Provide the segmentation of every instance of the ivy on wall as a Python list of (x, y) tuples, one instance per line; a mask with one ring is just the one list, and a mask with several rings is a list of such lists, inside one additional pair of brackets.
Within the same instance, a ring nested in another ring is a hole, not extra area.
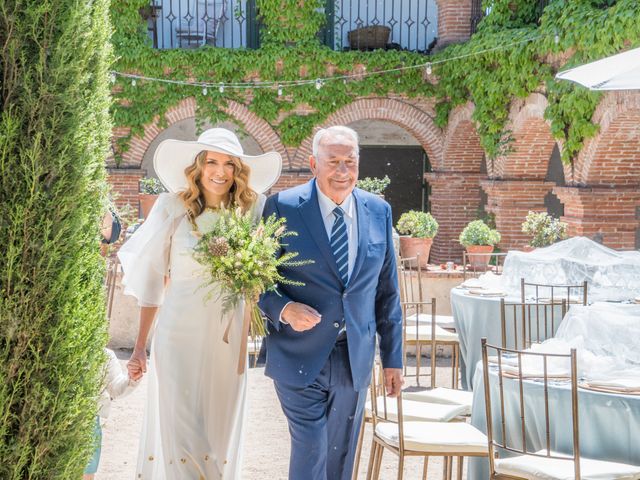
[[(422, 69), (406, 70), (397, 74), (374, 75), (348, 82), (330, 81), (319, 90), (312, 85), (285, 88), (281, 97), (275, 89), (256, 89), (248, 91), (208, 89), (206, 96), (196, 87), (139, 81), (134, 87), (129, 80), (119, 78), (114, 89), (116, 102), (113, 111), (115, 125), (132, 128), (130, 135), (119, 140), (119, 153), (124, 151), (131, 136), (142, 134), (144, 125), (158, 118), (162, 122), (166, 111), (186, 97), (195, 97), (197, 105), (197, 123), (231, 120), (223, 110), (230, 100), (247, 105), (250, 111), (272, 124), (286, 146), (297, 146), (332, 113), (362, 96), (394, 94), (437, 98), (436, 123), (443, 128), (453, 107), (471, 101), (475, 104), (474, 116), (483, 147), (491, 159), (508, 151), (511, 138), (506, 128), (511, 101), (538, 91), (548, 95), (549, 105), (545, 114), (551, 125), (553, 136), (561, 142), (563, 160), (568, 163), (582, 147), (584, 140), (598, 132), (591, 118), (601, 95), (566, 82), (555, 82), (553, 76), (558, 67), (556, 58), (565, 55), (569, 67), (610, 54), (640, 42), (640, 7), (635, 0), (553, 0), (541, 13), (535, 0), (485, 0), (485, 8), (491, 7), (491, 12), (481, 23), (478, 32), (466, 43), (449, 47), (431, 57), (412, 52), (390, 51), (362, 52), (336, 52), (320, 44), (316, 35), (324, 20), (321, 10), (325, 0), (256, 0), (261, 22), (261, 48), (257, 50), (211, 48), (162, 50), (152, 49), (138, 10), (148, 5), (148, 0), (112, 0), (112, 17), (115, 27), (114, 44), (118, 59), (114, 66), (116, 70), (172, 79), (230, 83), (257, 80), (280, 81), (321, 78), (334, 75), (351, 74), (356, 66), (369, 72), (433, 62), (433, 74), (439, 79), (436, 85), (426, 81)], [(513, 45), (509, 48), (473, 55), (496, 45)]]

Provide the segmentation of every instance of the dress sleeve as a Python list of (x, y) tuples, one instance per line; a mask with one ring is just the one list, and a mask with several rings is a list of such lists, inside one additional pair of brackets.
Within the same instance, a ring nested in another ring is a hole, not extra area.
[(169, 275), (169, 256), (171, 245), (171, 239), (180, 221), (184, 216), (186, 212), (181, 200), (174, 194), (165, 193), (160, 195), (147, 219), (121, 248), (118, 253), (118, 257), (122, 266), (124, 275), (122, 282), (125, 294), (136, 297), (140, 306), (146, 307), (162, 305), (164, 296), (164, 285), (165, 277)]
[(258, 194), (256, 201), (252, 209), (253, 219), (256, 224), (259, 222), (262, 217), (263, 212), (265, 205), (267, 197), (263, 194)]

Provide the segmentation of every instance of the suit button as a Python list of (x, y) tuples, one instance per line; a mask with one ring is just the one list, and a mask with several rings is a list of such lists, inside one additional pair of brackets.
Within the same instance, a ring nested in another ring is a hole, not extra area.
[(338, 322), (334, 322), (333, 325), (336, 328), (340, 328), (340, 323)]

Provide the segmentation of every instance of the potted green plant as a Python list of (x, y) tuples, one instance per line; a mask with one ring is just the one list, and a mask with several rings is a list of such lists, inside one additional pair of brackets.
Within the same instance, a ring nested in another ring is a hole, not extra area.
[(389, 186), (390, 182), (388, 175), (386, 175), (382, 178), (376, 177), (366, 177), (357, 181), (357, 187), (361, 189), (384, 198), (384, 190)]
[(549, 215), (545, 212), (536, 212), (530, 211), (522, 224), (522, 232), (527, 234), (532, 237), (529, 242), (529, 246), (535, 248), (549, 246), (556, 242), (567, 238), (567, 224)]
[(402, 214), (397, 223), (396, 227), (400, 235), (400, 252), (403, 258), (415, 257), (419, 254), (420, 262), (420, 266), (425, 267), (428, 265), (429, 254), (433, 240), (438, 230), (438, 224), (436, 220), (430, 213), (412, 210)]
[(142, 178), (139, 182), (140, 189), (139, 196), (140, 211), (142, 218), (146, 218), (151, 210), (160, 193), (166, 192), (166, 190), (160, 181), (155, 178)]
[(495, 245), (500, 242), (501, 236), (497, 230), (492, 229), (485, 223), (481, 220), (476, 220), (469, 223), (460, 234), (459, 241), (466, 249), (469, 255), (469, 262), (472, 267), (486, 267), (488, 264)]

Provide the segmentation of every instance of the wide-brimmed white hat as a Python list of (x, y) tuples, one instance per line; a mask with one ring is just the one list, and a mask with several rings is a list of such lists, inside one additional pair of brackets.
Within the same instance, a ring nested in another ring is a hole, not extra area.
[(243, 149), (236, 135), (232, 132), (223, 128), (213, 128), (203, 132), (196, 141), (185, 141), (170, 139), (162, 141), (155, 151), (153, 163), (156, 174), (165, 187), (171, 192), (178, 192), (186, 189), (188, 185), (184, 170), (193, 163), (197, 155), (203, 150), (223, 153), (240, 158), (242, 162), (248, 165), (251, 170), (249, 181), (249, 187), (258, 193), (264, 193), (272, 187), (281, 175), (282, 161), (280, 154), (276, 152), (270, 152), (256, 156), (248, 156), (243, 153)]

